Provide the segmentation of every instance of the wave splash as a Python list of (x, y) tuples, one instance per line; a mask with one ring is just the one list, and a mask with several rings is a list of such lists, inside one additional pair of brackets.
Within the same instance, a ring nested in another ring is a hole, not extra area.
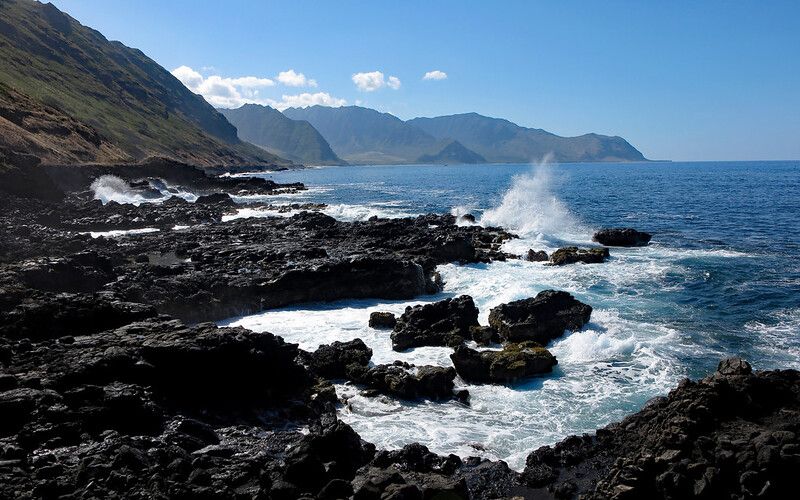
[(102, 175), (93, 181), (90, 188), (94, 195), (94, 199), (100, 200), (104, 205), (112, 201), (122, 204), (132, 204), (137, 206), (143, 203), (160, 203), (174, 196), (182, 198), (193, 203), (197, 198), (196, 194), (184, 191), (171, 187), (161, 180), (155, 179), (149, 181), (149, 189), (141, 189), (132, 187), (126, 180), (114, 175)]
[(585, 240), (590, 230), (577, 219), (566, 204), (551, 192), (553, 179), (549, 165), (546, 161), (533, 167), (531, 172), (515, 176), (510, 187), (503, 196), (499, 205), (485, 211), (479, 222), (485, 226), (500, 226), (517, 232), (524, 237), (552, 237), (573, 240)]

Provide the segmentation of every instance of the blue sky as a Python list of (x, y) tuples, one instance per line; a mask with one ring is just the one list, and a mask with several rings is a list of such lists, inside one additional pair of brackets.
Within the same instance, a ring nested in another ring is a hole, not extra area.
[[(623, 136), (650, 158), (681, 160), (763, 159), (800, 159), (800, 1), (605, 1), (601, 2), (461, 1), (188, 1), (57, 0), (53, 3), (83, 23), (142, 51), (171, 71), (183, 66), (181, 78), (214, 103), (232, 106), (248, 100), (284, 106), (295, 103), (361, 104), (407, 118), (475, 111), (566, 136), (592, 132)], [(446, 72), (445, 79), (423, 79), (426, 72)]]

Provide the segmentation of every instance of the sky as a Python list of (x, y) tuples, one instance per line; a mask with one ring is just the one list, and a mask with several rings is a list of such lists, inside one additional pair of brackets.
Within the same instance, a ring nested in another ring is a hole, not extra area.
[(363, 105), (403, 118), (475, 112), (567, 136), (593, 132), (624, 137), (651, 159), (692, 160), (765, 160), (800, 159), (800, 1), (537, 1), (323, 1), (53, 0), (56, 6), (109, 38), (140, 49), (217, 107), (236, 107), (250, 101), (279, 107), (312, 105)]

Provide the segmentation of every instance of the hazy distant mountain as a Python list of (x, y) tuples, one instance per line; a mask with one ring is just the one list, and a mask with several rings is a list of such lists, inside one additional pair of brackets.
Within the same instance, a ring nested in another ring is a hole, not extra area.
[(140, 51), (106, 39), (102, 34), (81, 24), (52, 5), (29, 0), (1, 0), (0, 5), (0, 147), (33, 153), (50, 162), (121, 161), (137, 160), (152, 155), (168, 156), (198, 165), (273, 164), (286, 162), (262, 149), (240, 141), (233, 126), (200, 96), (193, 93), (172, 75)]
[(457, 141), (453, 141), (449, 143), (437, 153), (433, 154), (426, 154), (419, 157), (417, 161), (420, 163), (435, 163), (458, 164), (466, 164), (485, 163), (486, 161), (482, 156), (470, 150)]
[(384, 163), (417, 163), (422, 155), (436, 155), (452, 141), (444, 139), (440, 140), (388, 113), (382, 113), (375, 110), (356, 106), (341, 107), (337, 108), (318, 106), (303, 108), (289, 108), (284, 111), (285, 115), (295, 120), (306, 120), (318, 130), (340, 157), (351, 163), (371, 164)]
[(236, 109), (221, 109), (217, 110), (232, 124), (237, 128), (239, 138), (263, 148), (284, 158), (308, 165), (336, 165), (344, 163), (333, 151), (328, 143), (318, 131), (308, 122), (304, 120), (293, 120), (272, 107), (253, 104), (247, 104)]
[(540, 160), (549, 154), (553, 155), (552, 160), (558, 162), (599, 161), (645, 161), (644, 155), (622, 138), (591, 134), (574, 137), (561, 137), (543, 130), (521, 127), (507, 120), (487, 117), (474, 113), (467, 113), (433, 118), (416, 118), (406, 122), (437, 138), (451, 138), (459, 141), (465, 146), (481, 155), (489, 162), (503, 162), (522, 163)]

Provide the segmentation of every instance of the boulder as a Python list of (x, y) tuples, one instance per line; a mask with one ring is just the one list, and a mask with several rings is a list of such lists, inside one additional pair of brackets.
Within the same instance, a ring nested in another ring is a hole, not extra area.
[(476, 219), (474, 215), (470, 213), (465, 213), (467, 214), (463, 214), (458, 217), (458, 221), (461, 222), (475, 223)]
[(397, 322), (397, 318), (393, 313), (389, 312), (381, 312), (375, 311), (370, 314), (369, 321), (369, 327), (377, 329), (393, 329)]
[(471, 297), (465, 295), (459, 297), (447, 299), (435, 303), (407, 307), (395, 326), (391, 337), (394, 350), (401, 351), (412, 347), (427, 346), (454, 346), (471, 337), (470, 328), (478, 325), (478, 311)]
[(536, 262), (543, 262), (549, 259), (548, 255), (544, 250), (536, 251), (532, 250), (534, 249), (529, 249), (525, 257), (525, 261)]
[(578, 330), (589, 321), (592, 311), (592, 307), (579, 301), (567, 292), (551, 290), (545, 290), (535, 297), (516, 301), (498, 306), (491, 310), (489, 316), (489, 323), (498, 333), (501, 339), (512, 342), (533, 341), (544, 345), (551, 340), (559, 337), (567, 330)]
[(553, 265), (563, 265), (581, 262), (586, 264), (603, 263), (609, 256), (609, 250), (606, 248), (590, 248), (582, 249), (573, 246), (557, 249), (550, 257), (550, 263)]
[(347, 367), (347, 378), (355, 382), (364, 385), (377, 392), (398, 397), (402, 399), (412, 400), (419, 399), (444, 400), (453, 398), (454, 379), (457, 372), (451, 367), (424, 366), (418, 367), (396, 360), (393, 364), (386, 364), (369, 367), (352, 364)]
[(549, 373), (557, 363), (556, 358), (546, 349), (534, 342), (507, 343), (501, 351), (477, 351), (469, 348), (464, 345), (458, 346), (455, 351), (450, 357), (459, 376), (467, 382), (476, 383), (507, 383), (545, 373)]
[(218, 192), (199, 196), (195, 201), (195, 203), (203, 205), (211, 205), (234, 206), (235, 203), (231, 197), (226, 193)]
[(607, 228), (597, 231), (593, 236), (593, 240), (603, 245), (608, 246), (630, 247), (647, 245), (653, 236), (649, 233), (641, 232), (631, 228)]
[(321, 376), (331, 378), (344, 378), (346, 373), (346, 367), (351, 364), (355, 364), (365, 366), (369, 363), (372, 355), (372, 349), (366, 346), (361, 339), (356, 339), (346, 342), (340, 342), (336, 341), (328, 345), (322, 345), (313, 353), (306, 355), (307, 364), (311, 370)]

